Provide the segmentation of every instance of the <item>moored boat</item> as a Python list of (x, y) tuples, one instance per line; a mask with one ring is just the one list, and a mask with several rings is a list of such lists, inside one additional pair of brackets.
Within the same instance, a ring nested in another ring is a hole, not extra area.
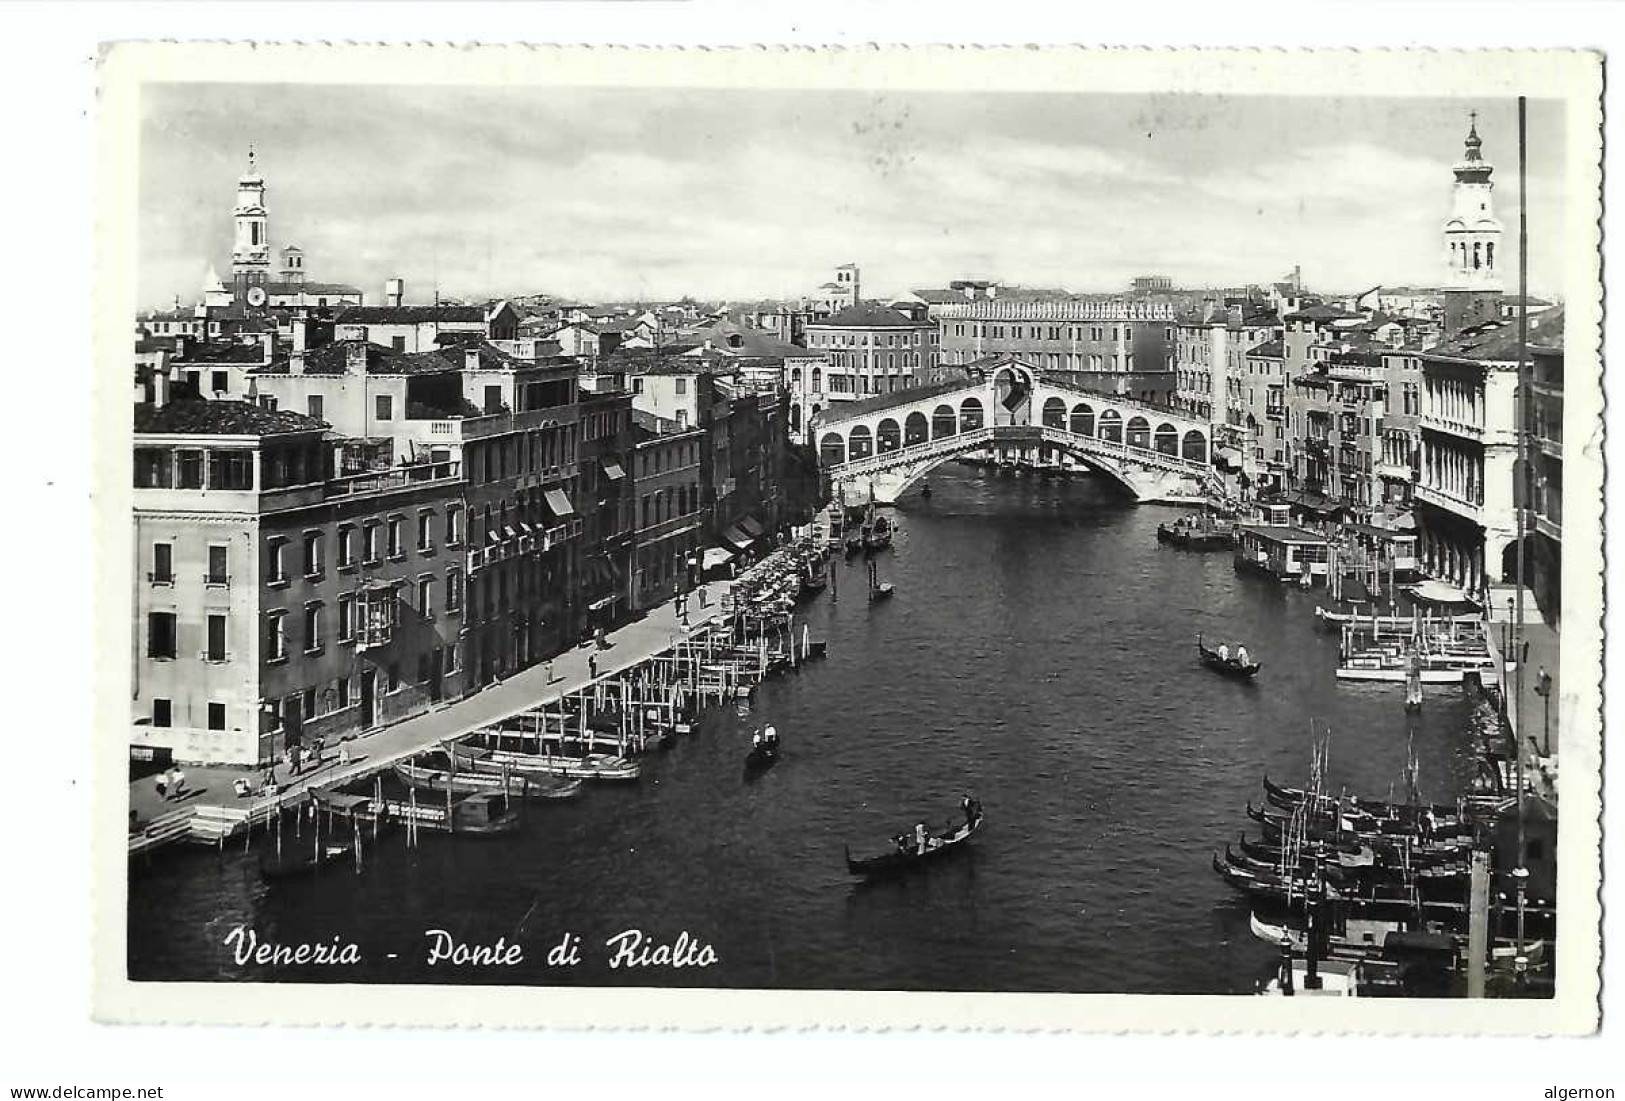
[(329, 842), (308, 846), (300, 842), (293, 842), (283, 848), (282, 852), (269, 851), (261, 855), (260, 871), (263, 878), (269, 881), (283, 880), (318, 874), (325, 868), (350, 858), (354, 852), (353, 844)]

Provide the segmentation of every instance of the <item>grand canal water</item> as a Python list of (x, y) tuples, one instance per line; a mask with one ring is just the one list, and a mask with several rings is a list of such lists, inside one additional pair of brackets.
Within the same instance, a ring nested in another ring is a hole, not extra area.
[[(571, 803), (533, 808), (521, 836), (493, 842), (428, 837), (415, 852), (387, 835), (362, 872), (266, 886), (243, 854), (179, 850), (132, 874), (129, 927), (132, 979), (216, 979), (1172, 993), (1251, 992), (1275, 956), (1248, 934), (1246, 908), (1210, 871), (1210, 853), (1243, 830), (1262, 775), (1301, 781), (1309, 766), (1312, 720), (1332, 729), (1331, 781), (1368, 794), (1388, 793), (1405, 765), (1406, 721), (1397, 691), (1335, 684), (1336, 637), (1316, 631), (1312, 595), (1234, 574), (1228, 555), (1193, 555), (1158, 546), (1153, 535), (1168, 510), (1127, 505), (1093, 480), (1030, 482), (948, 465), (932, 475), (932, 499), (904, 499), (895, 549), (879, 560), (898, 597), (873, 609), (865, 602), (861, 561), (840, 569), (838, 600), (827, 593), (806, 611), (815, 633), (829, 638), (829, 660), (762, 686), (748, 719), (732, 711), (709, 716), (694, 736), (654, 759), (638, 787), (593, 789)], [(983, 800), (990, 825), (962, 857), (902, 882), (854, 886), (841, 863), (843, 843), (867, 851), (918, 820), (947, 821), (967, 789)], [(1466, 707), (1456, 689), (1429, 694), (1417, 738), (1424, 796), (1450, 800), (1468, 773)], [(239, 923), (278, 943), (355, 941), (365, 962), (357, 967), (238, 967), (224, 938)], [(631, 928), (668, 943), (684, 932), (713, 947), (719, 962), (704, 970), (609, 970), (604, 940)], [(524, 963), (485, 971), (424, 963), (429, 928), (471, 943), (522, 942)], [(1233, 683), (1199, 669), (1192, 644), (1199, 630), (1211, 640), (1243, 638), (1266, 666), (1256, 686)], [(741, 774), (752, 724), (772, 720), (785, 737), (785, 759), (754, 781)], [(548, 967), (545, 952), (568, 933), (582, 937), (579, 967)]]

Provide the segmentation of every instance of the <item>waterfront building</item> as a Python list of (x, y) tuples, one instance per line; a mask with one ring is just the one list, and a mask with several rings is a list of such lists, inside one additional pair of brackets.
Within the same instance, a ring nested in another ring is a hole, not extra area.
[(679, 353), (682, 357), (716, 363), (737, 361), (742, 382), (747, 385), (780, 389), (786, 394), (788, 431), (794, 437), (805, 436), (807, 422), (833, 400), (851, 400), (857, 395), (844, 391), (834, 396), (825, 388), (830, 385), (829, 360), (827, 353), (784, 341), (769, 333), (736, 322), (720, 321), (688, 333), (684, 340), (699, 341), (696, 346)]
[(1242, 452), (1243, 487), (1255, 498), (1286, 490), (1288, 484), (1290, 440), (1287, 430), (1288, 405), (1286, 397), (1285, 345), (1278, 337), (1251, 348), (1243, 356), (1241, 389), (1242, 426), (1249, 436)]
[(1381, 353), (1367, 348), (1331, 351), (1307, 371), (1290, 379), (1287, 400), (1295, 423), (1301, 425), (1301, 446), (1295, 448), (1289, 484), (1302, 491), (1307, 502), (1317, 495), (1341, 504), (1341, 516), (1357, 523), (1372, 524), (1374, 511), (1380, 513), (1383, 499), (1375, 469), (1382, 456), (1383, 422), (1389, 392)]
[(688, 563), (700, 555), (708, 537), (701, 487), (701, 460), (707, 433), (699, 427), (679, 428), (676, 424), (645, 413), (634, 413), (635, 441), (632, 452), (632, 470), (636, 525), (636, 547), (630, 599), (632, 612), (644, 611), (671, 598), (674, 586), (687, 587), (692, 581)]
[(634, 399), (623, 373), (587, 368), (577, 375), (580, 418), (580, 480), (576, 498), (580, 503), (582, 527), (575, 582), (571, 589), (574, 629), (580, 633), (621, 623), (628, 613), (637, 526), (633, 513), (636, 491), (631, 482), (632, 450), (635, 443)]
[(916, 319), (888, 307), (871, 304), (852, 305), (827, 317), (810, 321), (804, 326), (809, 349), (826, 357), (829, 367), (824, 379), (828, 395), (847, 394), (857, 397), (906, 389), (912, 384), (916, 372), (934, 367), (939, 359), (936, 346), (937, 326), (928, 319)]
[[(1443, 344), (1420, 353), (1422, 373), (1420, 478), (1414, 492), (1423, 561), (1429, 573), (1481, 598), (1491, 581), (1515, 579), (1514, 463), (1516, 448), (1515, 398), (1519, 349), (1517, 323), (1498, 320), (1468, 329)], [(1530, 344), (1561, 344), (1546, 335), (1548, 328), (1561, 331), (1561, 311), (1530, 318)]]
[[(458, 640), (463, 591), (455, 497), (460, 470), (451, 462), (376, 467), (342, 475), (350, 442), (327, 439), (327, 425), (302, 414), (233, 401), (172, 401), (166, 376), (156, 376), (154, 401), (135, 404), (133, 519), (137, 560), (132, 584), (137, 645), (133, 667), (131, 750), (151, 759), (244, 765), (273, 763), (285, 748), (315, 735), (333, 740), (431, 707), (461, 663)], [(442, 535), (411, 547), (406, 532), (424, 516)]]
[(1161, 299), (1017, 297), (1007, 293), (966, 303), (943, 305), (936, 309), (940, 334), (940, 354), (943, 364), (968, 364), (994, 356), (1011, 355), (1046, 372), (1062, 371), (1091, 380), (1090, 389), (1164, 404), (1173, 387), (1172, 360), (1174, 304)]
[(1540, 315), (1541, 325), (1531, 336), (1531, 451), (1532, 459), (1530, 504), (1534, 527), (1529, 584), (1548, 625), (1557, 626), (1561, 610), (1564, 383), (1564, 310), (1559, 307)]

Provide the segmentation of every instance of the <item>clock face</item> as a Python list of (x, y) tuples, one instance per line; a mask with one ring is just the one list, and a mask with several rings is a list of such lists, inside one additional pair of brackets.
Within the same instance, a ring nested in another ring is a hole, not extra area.
[(250, 288), (247, 292), (246, 298), (249, 305), (257, 307), (263, 305), (266, 299), (266, 292), (262, 287), (256, 286)]

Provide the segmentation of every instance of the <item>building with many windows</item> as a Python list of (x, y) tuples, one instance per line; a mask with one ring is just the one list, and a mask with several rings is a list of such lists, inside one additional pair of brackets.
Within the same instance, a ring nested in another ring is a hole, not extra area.
[(1156, 299), (1030, 299), (1001, 295), (968, 302), (932, 305), (940, 330), (941, 363), (960, 366), (998, 355), (1012, 355), (1046, 372), (1068, 372), (1072, 378), (1086, 380), (1088, 388), (1165, 404), (1173, 385), (1174, 303)]
[(461, 664), (459, 639), (463, 598), (462, 523), (457, 463), (427, 463), (340, 474), (346, 442), (329, 440), (326, 425), (308, 416), (235, 401), (168, 401), (167, 379), (159, 376), (154, 401), (135, 405), (133, 524), (138, 562), (133, 576), (136, 642), (132, 673), (132, 749), (153, 758), (242, 765), (270, 763), (303, 737), (335, 737), (418, 713), (439, 699)]
[(701, 460), (707, 438), (703, 428), (680, 429), (674, 422), (637, 412), (635, 419), (637, 441), (632, 448), (632, 473), (635, 498), (636, 547), (630, 597), (632, 611), (645, 611), (672, 597), (675, 588), (686, 588), (692, 581), (689, 563), (701, 554), (709, 536), (701, 484)]
[(925, 317), (915, 318), (888, 307), (860, 303), (805, 325), (808, 348), (826, 359), (825, 392), (834, 400), (842, 400), (851, 386), (851, 396), (859, 397), (890, 392), (911, 387), (917, 372), (935, 367), (938, 361), (937, 325)]

